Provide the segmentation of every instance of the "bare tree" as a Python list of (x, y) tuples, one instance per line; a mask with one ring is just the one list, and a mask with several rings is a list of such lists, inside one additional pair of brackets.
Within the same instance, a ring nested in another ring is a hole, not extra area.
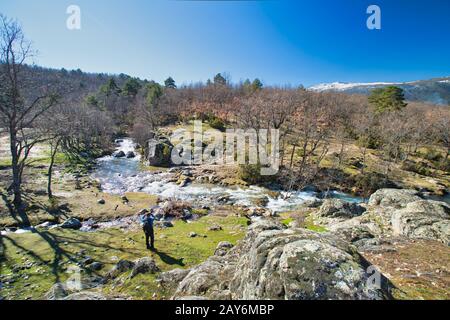
[[(288, 190), (295, 188), (301, 189), (307, 186), (316, 177), (320, 170), (320, 164), (328, 152), (333, 124), (333, 108), (330, 107), (330, 101), (326, 95), (314, 93), (308, 93), (306, 99), (298, 100), (298, 104), (295, 112), (292, 117), (294, 122), (293, 131), (288, 140), (292, 145), (291, 164), (285, 179)], [(293, 158), (297, 149), (298, 159)]]
[(57, 100), (56, 95), (46, 92), (42, 92), (31, 98), (25, 96), (22, 89), (25, 86), (26, 80), (22, 72), (28, 58), (32, 57), (33, 53), (31, 47), (31, 43), (26, 40), (21, 27), (16, 21), (11, 20), (0, 14), (0, 113), (2, 122), (8, 131), (10, 140), (10, 147), (12, 162), (12, 172), (13, 180), (9, 190), (12, 190), (14, 194), (14, 205), (17, 211), (22, 207), (22, 175), (28, 159), (31, 149), (38, 143), (43, 142), (43, 137), (34, 135), (33, 128), (36, 120), (53, 106), (55, 105)]

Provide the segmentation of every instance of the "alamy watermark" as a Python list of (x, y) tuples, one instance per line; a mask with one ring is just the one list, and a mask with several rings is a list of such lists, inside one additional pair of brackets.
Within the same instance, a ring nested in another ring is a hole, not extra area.
[(381, 10), (379, 6), (377, 5), (370, 5), (367, 9), (366, 13), (370, 15), (367, 20), (366, 24), (368, 29), (371, 30), (380, 30), (381, 28)]
[(368, 275), (366, 283), (367, 288), (374, 290), (380, 290), (381, 288), (381, 273), (377, 270), (375, 266), (371, 265), (366, 269), (366, 274)]
[[(69, 16), (66, 21), (66, 25), (67, 29), (72, 30), (81, 30), (81, 8), (77, 5), (71, 5), (67, 7), (66, 12)], [(371, 5), (367, 7), (366, 13), (370, 15), (367, 19), (366, 25), (369, 30), (381, 30), (381, 8), (377, 5)]]
[(66, 25), (67, 29), (72, 30), (80, 30), (81, 28), (81, 10), (79, 6), (77, 5), (71, 5), (67, 7), (66, 12), (69, 16), (66, 21)]
[(279, 170), (280, 160), (280, 135), (278, 129), (228, 129), (224, 132), (211, 129), (203, 131), (203, 125), (201, 121), (194, 121), (194, 130), (180, 129), (175, 130), (170, 138), (175, 144), (171, 154), (171, 160), (173, 164), (178, 165), (224, 164), (255, 165), (260, 166), (260, 174), (268, 176), (277, 174)]
[(68, 290), (73, 291), (78, 291), (82, 290), (81, 272), (81, 268), (77, 266), (71, 266), (69, 267), (68, 267), (67, 271), (70, 275), (66, 282), (67, 288)]

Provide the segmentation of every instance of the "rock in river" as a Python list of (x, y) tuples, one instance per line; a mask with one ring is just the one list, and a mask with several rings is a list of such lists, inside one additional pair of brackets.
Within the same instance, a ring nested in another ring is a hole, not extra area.
[(148, 162), (150, 166), (171, 166), (171, 155), (173, 146), (168, 138), (162, 137), (158, 139), (152, 139), (148, 141), (147, 146), (145, 150), (145, 157)]
[(126, 153), (126, 158), (130, 159), (131, 158), (135, 158), (136, 156), (134, 152), (130, 151)]
[(115, 158), (122, 158), (126, 156), (127, 155), (123, 152), (125, 151), (117, 151), (115, 152), (114, 152), (112, 156)]
[(60, 225), (61, 228), (70, 229), (79, 230), (82, 226), (81, 222), (78, 219), (74, 218), (70, 218)]

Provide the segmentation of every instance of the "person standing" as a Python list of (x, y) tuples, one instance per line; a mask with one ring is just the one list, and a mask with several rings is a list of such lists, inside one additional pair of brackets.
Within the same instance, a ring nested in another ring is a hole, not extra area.
[[(146, 244), (147, 249), (151, 250), (155, 250), (154, 243), (154, 230), (153, 223), (154, 225), (155, 216), (150, 212), (143, 214), (140, 216), (140, 220), (142, 224), (144, 233), (145, 234)], [(149, 242), (150, 239), (150, 244)]]

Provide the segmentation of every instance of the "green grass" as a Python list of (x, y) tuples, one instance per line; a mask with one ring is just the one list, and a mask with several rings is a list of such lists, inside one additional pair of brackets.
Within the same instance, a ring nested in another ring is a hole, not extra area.
[(207, 209), (203, 209), (195, 208), (191, 210), (192, 214), (195, 214), (200, 216), (204, 216), (208, 214), (208, 210)]
[[(191, 223), (176, 221), (173, 228), (155, 230), (157, 252), (153, 253), (145, 249), (144, 236), (140, 230), (130, 231), (124, 231), (117, 229), (107, 229), (94, 232), (86, 232), (56, 229), (32, 234), (13, 234), (3, 237), (0, 247), (4, 246), (4, 255), (0, 265), (1, 275), (14, 276), (18, 277), (11, 287), (2, 289), (2, 296), (7, 299), (41, 299), (53, 284), (59, 281), (65, 281), (68, 277), (67, 268), (82, 259), (76, 255), (82, 249), (86, 250), (85, 254), (106, 265), (99, 274), (100, 276), (110, 270), (115, 263), (112, 258), (135, 260), (141, 257), (150, 256), (154, 258), (159, 268), (163, 271), (179, 268), (190, 268), (200, 263), (213, 254), (217, 244), (221, 241), (229, 241), (235, 243), (244, 236), (247, 223), (245, 218), (231, 216), (227, 217), (208, 216)], [(165, 292), (154, 280), (157, 275), (140, 275), (131, 280), (127, 280), (121, 285), (113, 287), (111, 283), (104, 287), (105, 292), (119, 293), (138, 299), (152, 299), (154, 294), (159, 298), (168, 297), (169, 292)], [(34, 262), (38, 264), (27, 270), (14, 271), (14, 266), (28, 261)], [(213, 224), (221, 224), (223, 230), (217, 231), (208, 231), (208, 227)], [(196, 232), (199, 236), (193, 239), (188, 236), (190, 232)]]
[(292, 218), (286, 218), (288, 219), (284, 219), (280, 222), (284, 225), (287, 226), (289, 226), (290, 223), (294, 221), (294, 219)]
[(312, 216), (308, 216), (304, 221), (304, 228), (305, 228), (309, 230), (321, 233), (322, 232), (327, 232), (327, 230), (325, 227), (318, 225), (315, 224), (313, 219)]

